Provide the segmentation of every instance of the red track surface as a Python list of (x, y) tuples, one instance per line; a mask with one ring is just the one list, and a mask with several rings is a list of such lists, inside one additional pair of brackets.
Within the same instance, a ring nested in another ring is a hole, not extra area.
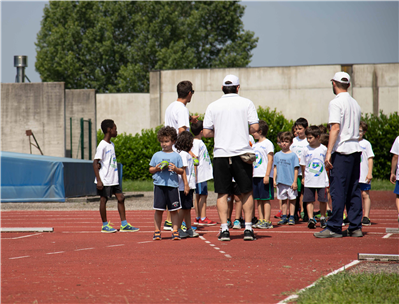
[[(3, 227), (54, 227), (54, 233), (2, 233), (1, 261), (2, 265), (1, 284), (1, 303), (275, 303), (285, 298), (284, 292), (297, 290), (307, 286), (322, 276), (357, 259), (357, 253), (398, 254), (398, 234), (384, 239), (385, 229), (398, 227), (394, 193), (372, 192), (372, 226), (364, 227), (365, 238), (315, 239), (312, 234), (321, 229), (311, 230), (302, 222), (294, 226), (276, 226), (270, 230), (256, 230), (258, 238), (256, 242), (243, 242), (242, 237), (243, 230), (231, 230), (232, 242), (219, 242), (217, 238), (218, 226), (199, 229), (202, 238), (171, 241), (169, 232), (162, 232), (162, 241), (152, 241), (153, 227), (153, 211), (128, 211), (127, 217), (130, 222), (141, 229), (139, 233), (124, 233), (104, 234), (99, 231), (101, 223), (98, 211), (5, 211), (1, 213)], [(108, 211), (109, 219), (118, 226), (120, 222), (117, 211)], [(216, 208), (208, 208), (208, 217), (214, 220), (218, 218)], [(274, 200), (272, 214), (276, 213), (278, 204)], [(273, 218), (273, 225), (278, 221)]]

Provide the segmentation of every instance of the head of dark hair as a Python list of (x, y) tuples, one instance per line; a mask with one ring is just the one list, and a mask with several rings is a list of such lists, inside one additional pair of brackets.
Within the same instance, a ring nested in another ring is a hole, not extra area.
[(277, 133), (277, 139), (278, 141), (281, 137), (281, 135), (285, 132), (281, 131)]
[(320, 143), (327, 147), (328, 147), (329, 135), (328, 133), (322, 133), (320, 136)]
[(320, 136), (322, 133), (319, 127), (314, 125), (312, 125), (308, 127), (305, 131), (305, 135), (308, 136), (306, 135), (311, 135), (316, 138)]
[(103, 120), (101, 124), (101, 128), (104, 134), (106, 134), (108, 132), (108, 128), (112, 129), (114, 126), (114, 121), (110, 119), (107, 119)]
[(362, 128), (363, 132), (367, 132), (368, 128), (368, 124), (364, 121), (360, 121), (360, 127)]
[(164, 126), (166, 127), (163, 127), (158, 131), (157, 136), (158, 141), (162, 141), (160, 140), (165, 137), (169, 137), (172, 142), (175, 142), (177, 139), (177, 134), (176, 130), (172, 127), (168, 126)]
[(292, 143), (293, 139), (293, 134), (289, 131), (285, 131), (287, 132), (283, 132), (280, 136), (280, 141), (288, 141)]
[(349, 83), (347, 84), (339, 82), (333, 80), (334, 83), (336, 84), (337, 88), (345, 90), (349, 90), (348, 89), (350, 85)]
[[(237, 87), (239, 86), (223, 86), (222, 91), (223, 89), (224, 94), (233, 94), (237, 93)], [(231, 82), (230, 81), (226, 81), (225, 84), (231, 84)]]
[(178, 151), (184, 151), (188, 152), (192, 149), (194, 137), (193, 136), (189, 131), (183, 131), (178, 135), (177, 140), (175, 146)]
[(190, 81), (186, 80), (187, 81), (182, 81), (178, 83), (177, 88), (178, 99), (179, 98), (185, 98), (187, 97), (189, 93), (193, 91), (192, 87), (192, 83)]
[(203, 129), (203, 121), (199, 120), (195, 123), (191, 124), (191, 130), (195, 137), (196, 136), (200, 134), (200, 133)]
[(267, 136), (268, 131), (269, 127), (267, 123), (264, 121), (263, 120), (259, 120), (259, 130), (261, 135), (265, 137)]
[(320, 129), (320, 130), (322, 134), (324, 133), (328, 133), (328, 129), (325, 125), (321, 124), (317, 127)]
[(295, 121), (294, 126), (301, 126), (306, 129), (308, 126), (308, 121), (304, 118), (300, 117), (302, 118), (299, 118)]

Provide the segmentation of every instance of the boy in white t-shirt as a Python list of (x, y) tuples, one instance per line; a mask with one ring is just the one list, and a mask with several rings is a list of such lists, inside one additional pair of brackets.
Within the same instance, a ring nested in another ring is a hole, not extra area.
[(256, 228), (263, 229), (267, 229), (274, 228), (270, 220), (271, 207), (270, 200), (274, 200), (273, 175), (274, 177), (273, 165), (274, 147), (271, 141), (266, 138), (269, 127), (265, 121), (259, 120), (259, 130), (253, 134), (256, 140), (259, 140), (252, 147), (256, 156), (256, 160), (253, 164), (253, 190), (254, 200), (256, 200), (258, 207), (259, 220), (255, 225)]
[(395, 140), (390, 151), (393, 155), (392, 159), (391, 168), (390, 182), (393, 184), (396, 184), (394, 191), (396, 195), (396, 205), (398, 213), (398, 223), (399, 221), (399, 163), (398, 159), (399, 153), (399, 135)]
[(307, 204), (307, 209), (308, 215), (311, 215), (308, 221), (308, 228), (312, 229), (317, 227), (316, 226), (317, 221), (313, 216), (315, 197), (317, 191), (317, 197), (320, 204), (320, 224), (321, 228), (326, 228), (326, 221), (325, 216), (327, 207), (328, 197), (326, 190), (328, 183), (327, 175), (324, 164), (327, 148), (323, 145), (320, 144), (320, 140), (321, 130), (316, 126), (311, 126), (306, 129), (305, 135), (306, 134), (309, 145), (303, 150), (300, 161), (303, 177), (302, 181), (304, 186), (303, 202)]
[(363, 214), (362, 225), (367, 226), (372, 225), (369, 217), (371, 203), (369, 193), (370, 188), (371, 190), (371, 181), (373, 177), (372, 175), (374, 154), (370, 142), (363, 138), (368, 129), (368, 125), (364, 121), (360, 121), (359, 132), (359, 144), (362, 151), (360, 167), (360, 174), (359, 185), (360, 185), (363, 202)]
[(93, 163), (93, 167), (95, 175), (95, 182), (97, 185), (97, 192), (100, 197), (100, 213), (103, 224), (102, 227), (101, 232), (106, 233), (113, 233), (117, 231), (107, 220), (106, 204), (109, 199), (114, 193), (118, 201), (118, 210), (121, 220), (120, 232), (135, 232), (140, 230), (132, 226), (126, 221), (125, 206), (124, 201), (126, 201), (119, 183), (119, 179), (114, 145), (110, 140), (112, 138), (117, 136), (117, 127), (113, 120), (107, 119), (102, 121), (101, 128), (104, 134), (104, 139), (99, 144), (97, 148)]

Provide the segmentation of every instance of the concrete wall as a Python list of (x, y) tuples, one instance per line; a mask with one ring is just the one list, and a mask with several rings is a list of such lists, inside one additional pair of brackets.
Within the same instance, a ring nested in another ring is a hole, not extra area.
[[(147, 129), (158, 126), (156, 124), (151, 126), (151, 117), (150, 94), (129, 93), (119, 94), (96, 94), (97, 106), (97, 123), (96, 130), (101, 129), (101, 122), (105, 119), (114, 119), (119, 134), (126, 132), (128, 134), (133, 134), (140, 133), (142, 129)], [(153, 121), (157, 121), (157, 114), (156, 112)], [(157, 112), (159, 107), (157, 105), (154, 110)]]

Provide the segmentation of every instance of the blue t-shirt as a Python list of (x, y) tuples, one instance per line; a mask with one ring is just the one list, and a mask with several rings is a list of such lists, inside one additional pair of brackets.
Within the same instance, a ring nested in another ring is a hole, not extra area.
[[(179, 185), (178, 174), (174, 172), (169, 171), (167, 168), (163, 170), (155, 173), (152, 177), (154, 181), (154, 185), (163, 186), (167, 186), (177, 188)], [(154, 154), (150, 162), (150, 167), (154, 167), (163, 161), (167, 161), (174, 164), (178, 168), (182, 168), (182, 160), (180, 155), (175, 152), (167, 153), (160, 151)]]
[(274, 165), (277, 171), (277, 175), (276, 182), (278, 184), (282, 184), (290, 186), (294, 183), (294, 173), (295, 167), (299, 167), (299, 160), (297, 155), (293, 152), (289, 153), (284, 153), (281, 151), (276, 153), (274, 157)]

